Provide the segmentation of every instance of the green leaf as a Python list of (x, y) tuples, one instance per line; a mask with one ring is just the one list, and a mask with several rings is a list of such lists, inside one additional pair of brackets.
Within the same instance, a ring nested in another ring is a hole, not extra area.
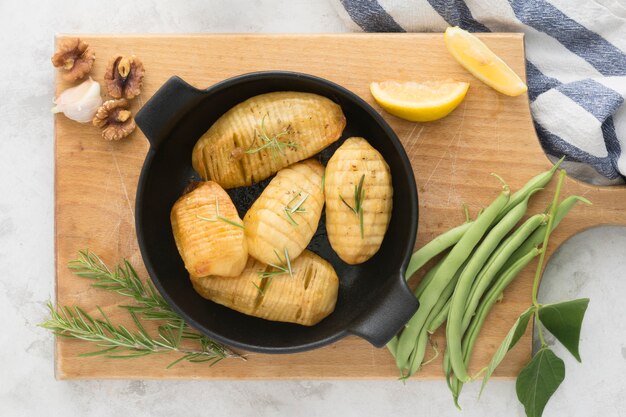
[(564, 362), (547, 347), (542, 347), (528, 364), (519, 374), (516, 381), (516, 391), (519, 400), (524, 406), (527, 417), (541, 417), (544, 409), (548, 401), (563, 381), (565, 376), (565, 369)]
[(530, 307), (520, 315), (514, 324), (498, 349), (494, 354), (491, 361), (488, 366), (483, 379), (479, 395), (481, 395), (488, 381), (492, 374), (502, 361), (509, 350), (513, 348), (525, 332), (528, 324), (533, 314), (533, 307)]
[(589, 302), (588, 298), (574, 300), (555, 304), (544, 305), (540, 308), (538, 314), (539, 319), (546, 329), (550, 331), (568, 350), (576, 359), (577, 361), (581, 362), (579, 351), (579, 344), (582, 322)]

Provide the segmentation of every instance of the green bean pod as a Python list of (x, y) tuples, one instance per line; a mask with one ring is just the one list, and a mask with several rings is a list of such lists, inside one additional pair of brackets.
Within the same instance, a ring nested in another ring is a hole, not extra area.
[[(418, 337), (417, 343), (413, 349), (412, 353), (409, 359), (409, 369), (408, 376), (413, 375), (416, 371), (420, 369), (424, 357), (427, 338), (426, 336), (430, 333), (427, 330), (440, 313), (442, 308), (444, 305), (446, 300), (449, 299), (453, 291), (459, 276), (463, 268), (463, 265), (457, 272), (454, 277), (447, 286), (439, 299), (433, 308), (426, 321), (427, 324)], [(446, 258), (443, 258), (433, 269), (440, 267), (444, 263)]]
[(419, 283), (414, 292), (414, 295), (419, 299), (423, 293), (425, 289), (429, 284), (441, 266), (445, 263), (447, 256), (441, 259), (438, 263), (429, 270), (426, 273), (422, 279)]
[(541, 173), (532, 178), (520, 189), (512, 195), (508, 203), (496, 219), (498, 223), (505, 215), (511, 209), (527, 198), (528, 195), (533, 193), (546, 186), (552, 178), (564, 159), (564, 156), (549, 170)]
[[(421, 331), (416, 345), (413, 349), (412, 353), (409, 359), (410, 362), (408, 376), (413, 375), (416, 371), (420, 369), (425, 354), (426, 336), (433, 332), (428, 331), (432, 323), (441, 312), (442, 309), (454, 290), (456, 283), (465, 264), (457, 271), (454, 277), (446, 287), (444, 291), (429, 315), (426, 322), (429, 325), (424, 327), (428, 332)], [(440, 262), (427, 273), (427, 275), (434, 270), (436, 271), (446, 260), (445, 256)], [(421, 340), (423, 336), (425, 339)]]
[[(499, 276), (494, 284), (485, 296), (479, 307), (475, 316), (472, 320), (464, 338), (462, 346), (463, 355), (462, 355), (465, 366), (468, 367), (472, 352), (480, 332), (487, 316), (506, 288), (526, 265), (531, 262), (534, 258), (540, 254), (542, 250), (535, 247), (525, 254), (512, 265), (503, 272)], [(460, 393), (463, 381), (457, 384), (455, 393), (457, 398)]]
[(406, 378), (411, 376), (420, 369), (422, 363), (424, 358), (428, 342), (428, 334), (423, 328), (418, 337), (416, 345), (410, 356), (409, 361), (409, 370), (406, 376)]
[(438, 313), (430, 324), (427, 329), (428, 333), (433, 334), (440, 328), (446, 320), (449, 312), (449, 308), (451, 303), (451, 298), (448, 297), (446, 301), (441, 308)]
[(514, 251), (521, 246), (524, 241), (542, 224), (546, 223), (548, 216), (545, 214), (536, 214), (528, 219), (511, 234), (498, 248), (492, 255), (479, 274), (472, 286), (464, 314), (462, 328), (464, 333), (467, 329), (479, 303), (483, 295), (492, 282)]
[(504, 185), (503, 190), (490, 206), (470, 226), (450, 252), (445, 262), (433, 277), (431, 282), (425, 289), (420, 299), (420, 307), (406, 325), (399, 338), (396, 354), (396, 364), (400, 370), (405, 369), (416, 341), (432, 309), (443, 291), (460, 267), (466, 260), (472, 252), (474, 248), (489, 228), (495, 218), (508, 201), (510, 192), (508, 187)]
[(461, 275), (452, 296), (446, 327), (446, 343), (452, 368), (457, 378), (464, 382), (470, 379), (462, 359), (462, 340), (464, 331), (463, 320), (471, 288), (478, 274), (484, 266), (490, 256), (496, 249), (505, 236), (510, 232), (524, 215), (532, 192), (526, 194), (523, 200), (512, 209), (492, 228), (471, 257)]
[(414, 253), (411, 257), (405, 275), (405, 279), (408, 281), (414, 273), (429, 261), (442, 252), (457, 243), (465, 233), (471, 226), (473, 222), (466, 222), (439, 235)]
[[(536, 247), (542, 243), (547, 229), (547, 224), (541, 226), (535, 230), (511, 256), (502, 268), (503, 270), (507, 269), (533, 248)], [(580, 201), (591, 206), (592, 203), (584, 197), (574, 195), (566, 198), (561, 202), (557, 208), (555, 216), (553, 220), (551, 232), (553, 231), (567, 214), (575, 205), (576, 203)]]
[(395, 358), (398, 341), (398, 336), (396, 335), (388, 342), (386, 346), (389, 351), (394, 358)]
[[(444, 315), (447, 316), (447, 307), (449, 305), (448, 301), (449, 301), (457, 283), (459, 278), (467, 263), (466, 261), (458, 270), (453, 278), (448, 284), (443, 291), (440, 296), (433, 308), (427, 320), (427, 324), (426, 328), (429, 334), (435, 333), (430, 330), (433, 325), (441, 320), (440, 315)], [(445, 317), (435, 328), (435, 330), (445, 321)], [(446, 311), (443, 312), (444, 308)]]
[[(437, 271), (445, 262), (446, 257), (444, 257), (430, 269), (425, 274), (417, 287), (414, 292), (415, 297), (419, 299), (423, 291), (431, 280)], [(396, 335), (388, 342), (386, 346), (394, 358), (396, 357), (396, 353), (398, 341), (398, 335)]]

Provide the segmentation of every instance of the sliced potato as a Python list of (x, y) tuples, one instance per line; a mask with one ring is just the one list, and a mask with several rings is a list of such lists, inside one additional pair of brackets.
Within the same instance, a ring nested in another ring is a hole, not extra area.
[(225, 188), (231, 188), (253, 184), (267, 178), (282, 168), (312, 156), (320, 151), (339, 138), (346, 124), (346, 119), (339, 105), (324, 97), (315, 94), (285, 91), (264, 94), (253, 97), (233, 107), (218, 119), (198, 141), (193, 149), (192, 158), (193, 167), (204, 179), (215, 181)]
[(242, 222), (232, 201), (227, 193), (215, 182), (210, 181), (199, 183), (196, 188), (179, 198), (172, 208), (170, 217), (176, 245), (187, 269), (190, 274), (198, 276), (216, 275), (227, 276), (236, 276), (240, 275), (246, 264), (248, 256), (247, 245)]
[(271, 277), (262, 277), (263, 272), (276, 272), (277, 269), (263, 264), (250, 257), (242, 274), (237, 277), (222, 277), (212, 276), (199, 278), (191, 276), (194, 289), (203, 297), (222, 305), (245, 314), (269, 320), (296, 323), (308, 326), (315, 325), (334, 311), (338, 293), (339, 280), (331, 264), (312, 252), (306, 250), (291, 265), (293, 277), (287, 273), (277, 274)]
[[(392, 208), (393, 191), (390, 170), (382, 155), (363, 138), (355, 137), (346, 140), (337, 150), (327, 164), (325, 178), (326, 226), (329, 241), (332, 247), (341, 259), (348, 264), (360, 264), (371, 258), (379, 249), (389, 224)], [(363, 178), (360, 196), (356, 196), (356, 191), (359, 187)]]
[(277, 262), (276, 252), (281, 253), (286, 249), (292, 261), (296, 259), (308, 245), (316, 230), (319, 222), (324, 204), (324, 196), (322, 188), (322, 178), (324, 171), (324, 166), (316, 160), (309, 159), (289, 166), (279, 171), (245, 215), (244, 222), (249, 254), (258, 260), (266, 264)]

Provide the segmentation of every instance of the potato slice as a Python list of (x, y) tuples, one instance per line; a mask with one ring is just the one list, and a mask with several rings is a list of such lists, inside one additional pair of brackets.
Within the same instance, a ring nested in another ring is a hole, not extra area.
[[(291, 265), (293, 276), (261, 263), (250, 257), (242, 274), (237, 277), (224, 277), (212, 276), (199, 278), (194, 276), (190, 277), (195, 290), (204, 298), (245, 314), (269, 320), (295, 323), (308, 326), (315, 325), (334, 311), (338, 293), (339, 280), (331, 264), (312, 252), (306, 250)], [(263, 277), (263, 272), (276, 273), (270, 277)]]
[(296, 259), (308, 245), (316, 230), (319, 222), (324, 204), (324, 196), (322, 188), (322, 178), (324, 171), (324, 166), (316, 160), (309, 159), (280, 170), (267, 186), (245, 215), (244, 222), (249, 254), (258, 260), (266, 264), (277, 262), (275, 252), (282, 253), (286, 249), (292, 261)]
[(339, 138), (346, 124), (346, 119), (339, 105), (324, 97), (315, 94), (285, 91), (264, 94), (253, 97), (233, 107), (218, 119), (198, 141), (193, 149), (192, 158), (193, 167), (203, 179), (215, 181), (225, 188), (231, 188), (250, 185), (267, 178), (282, 168), (312, 156), (320, 151)]
[[(342, 260), (349, 264), (363, 263), (374, 255), (379, 249), (389, 224), (392, 208), (393, 191), (390, 170), (382, 155), (363, 138), (355, 137), (346, 140), (337, 150), (327, 164), (325, 178), (326, 222), (327, 233), (331, 246)], [(361, 196), (356, 197), (356, 191), (360, 185), (362, 179)]]
[(215, 182), (210, 181), (199, 183), (196, 188), (179, 198), (172, 208), (170, 217), (176, 245), (187, 269), (190, 274), (198, 276), (216, 275), (227, 276), (236, 276), (240, 275), (246, 264), (248, 256), (247, 245), (244, 233), (242, 221), (239, 217), (236, 209), (228, 194)]

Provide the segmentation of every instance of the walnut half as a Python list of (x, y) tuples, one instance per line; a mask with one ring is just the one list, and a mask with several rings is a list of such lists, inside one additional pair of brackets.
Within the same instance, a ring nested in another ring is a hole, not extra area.
[(131, 99), (139, 95), (141, 91), (142, 81), (145, 71), (142, 63), (135, 55), (130, 56), (116, 56), (110, 60), (104, 76), (105, 84), (109, 95), (114, 98), (122, 98)]
[(117, 141), (127, 136), (134, 131), (136, 125), (131, 113), (128, 109), (129, 104), (127, 100), (123, 99), (117, 100), (108, 100), (98, 109), (95, 116), (92, 121), (93, 125), (102, 129), (102, 137), (107, 140), (112, 141)]
[(62, 40), (57, 50), (51, 59), (53, 65), (63, 71), (63, 78), (68, 81), (74, 81), (82, 78), (88, 74), (91, 70), (95, 59), (95, 52), (89, 47), (87, 43), (77, 38), (70, 38)]

